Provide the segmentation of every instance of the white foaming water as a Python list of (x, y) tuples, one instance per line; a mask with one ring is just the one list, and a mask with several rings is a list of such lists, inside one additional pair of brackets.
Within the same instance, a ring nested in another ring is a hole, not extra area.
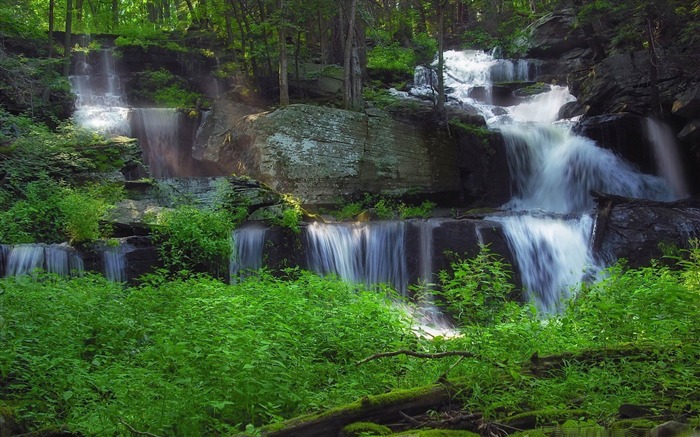
[(3, 259), (5, 259), (5, 276), (20, 276), (33, 273), (36, 269), (41, 269), (47, 272), (57, 274), (64, 276), (75, 275), (79, 275), (84, 271), (82, 258), (68, 246), (64, 244), (58, 245), (26, 244), (11, 246), (5, 246)]
[(607, 149), (598, 148), (591, 139), (575, 135), (565, 126), (512, 124), (499, 127), (506, 142), (509, 167), (515, 190), (514, 196), (505, 206), (510, 209), (521, 210), (539, 209), (558, 213), (579, 212), (595, 207), (590, 191), (595, 191), (637, 198), (643, 198), (666, 201), (674, 199), (674, 193), (662, 178), (637, 172), (632, 166)]
[(405, 222), (387, 222), (312, 224), (307, 227), (307, 263), (310, 270), (323, 275), (333, 274), (346, 281), (365, 284), (371, 286), (382, 283), (388, 283), (401, 293), (406, 293), (408, 285), (405, 250)]
[(512, 251), (517, 260), (523, 286), (530, 301), (534, 302), (539, 309), (547, 314), (561, 310), (561, 301), (570, 298), (572, 293), (571, 287), (595, 275), (599, 269), (591, 255), (589, 242), (592, 234), (593, 220), (591, 214), (584, 214), (578, 217), (565, 220), (558, 218), (523, 215), (504, 217), (489, 217), (490, 220), (501, 222)]
[(689, 192), (681, 162), (678, 146), (674, 136), (669, 126), (659, 120), (652, 118), (646, 118), (646, 125), (647, 133), (653, 147), (660, 174), (668, 181), (673, 188), (675, 195), (680, 198), (688, 197)]
[(175, 109), (165, 108), (147, 108), (135, 110), (135, 115), (139, 118), (140, 130), (139, 141), (144, 152), (144, 159), (149, 168), (149, 174), (155, 178), (165, 178), (180, 175), (183, 161), (180, 155), (179, 144), (179, 114)]
[(105, 278), (110, 281), (119, 283), (126, 282), (127, 278), (126, 271), (126, 253), (125, 248), (121, 243), (120, 245), (107, 247), (102, 253), (102, 257), (104, 269)]
[[(596, 270), (589, 248), (593, 221), (590, 214), (584, 212), (594, 207), (589, 191), (594, 190), (618, 195), (659, 200), (670, 200), (677, 198), (665, 179), (650, 175), (640, 174), (628, 163), (607, 150), (598, 148), (593, 141), (573, 134), (566, 124), (552, 125), (557, 119), (559, 110), (565, 103), (576, 100), (565, 87), (552, 86), (550, 91), (524, 99), (520, 105), (497, 110), (487, 105), (474, 104), (469, 94), (476, 85), (490, 90), (490, 78), (482, 72), (493, 69), (496, 61), (484, 53), (465, 52), (461, 55), (451, 54), (445, 57), (449, 97), (469, 104), (482, 112), (490, 128), (501, 132), (506, 140), (509, 167), (515, 190), (514, 197), (506, 204), (506, 208), (521, 211), (543, 211), (561, 213), (578, 213), (574, 218), (534, 217), (522, 213), (509, 217), (491, 217), (502, 223), (528, 295), (544, 313), (558, 311), (561, 307), (561, 300), (570, 296), (572, 286), (591, 276), (590, 272)], [(670, 166), (669, 173), (678, 174), (677, 167)], [(500, 66), (500, 71), (510, 74), (507, 66)], [(658, 156), (667, 154), (667, 147)]]
[[(496, 59), (491, 55), (479, 50), (458, 51), (450, 50), (444, 52), (445, 68), (444, 66), (445, 86), (449, 91), (448, 95), (453, 100), (478, 106), (487, 105), (479, 108), (488, 112), (488, 106), (491, 102), (492, 86), (496, 82), (526, 81), (530, 79), (530, 62), (524, 59), (514, 61), (501, 59)], [(410, 91), (412, 95), (422, 97), (434, 97), (437, 84), (437, 77), (434, 67), (438, 64), (435, 60), (432, 69), (417, 66), (414, 76), (414, 88)], [(474, 93), (478, 89), (482, 89), (483, 93)]]
[(229, 275), (231, 283), (236, 283), (250, 275), (252, 271), (262, 268), (263, 264), (263, 254), (266, 238), (267, 228), (257, 225), (250, 225), (236, 229), (232, 233), (232, 251), (229, 266)]
[(116, 73), (112, 49), (101, 49), (100, 54), (100, 63), (96, 65), (90, 65), (85, 54), (78, 54), (79, 58), (76, 62), (76, 75), (69, 77), (72, 90), (76, 95), (76, 110), (72, 117), (78, 125), (109, 136), (121, 135), (129, 136), (131, 132), (128, 119), (129, 111), (125, 104), (118, 77)]

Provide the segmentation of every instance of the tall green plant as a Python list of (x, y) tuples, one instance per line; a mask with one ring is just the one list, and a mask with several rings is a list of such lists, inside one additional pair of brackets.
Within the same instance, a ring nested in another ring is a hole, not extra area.
[(511, 267), (498, 255), (490, 250), (488, 246), (481, 245), (479, 253), (475, 257), (466, 259), (459, 259), (451, 263), (451, 272), (445, 271), (439, 272), (439, 289), (438, 293), (444, 300), (448, 311), (462, 325), (480, 325), (498, 322), (503, 310), (507, 307), (515, 288), (512, 282), (512, 274)]
[(237, 224), (234, 220), (234, 216), (229, 212), (224, 210), (207, 210), (199, 209), (193, 206), (184, 205), (163, 213), (158, 217), (154, 231), (154, 235), (158, 248), (160, 256), (166, 268), (173, 272), (185, 271), (190, 272), (209, 272), (216, 275), (222, 275), (227, 271), (229, 258), (231, 253), (231, 232)]

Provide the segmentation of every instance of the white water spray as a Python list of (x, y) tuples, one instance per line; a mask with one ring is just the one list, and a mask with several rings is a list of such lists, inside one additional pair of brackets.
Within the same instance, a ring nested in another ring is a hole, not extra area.
[(86, 54), (78, 54), (79, 58), (76, 62), (76, 74), (69, 77), (72, 89), (76, 96), (76, 110), (72, 117), (78, 125), (109, 136), (120, 135), (129, 136), (131, 132), (128, 119), (129, 111), (125, 104), (120, 82), (115, 67), (112, 49), (101, 49), (100, 54), (100, 63), (94, 67), (90, 65)]
[(307, 227), (307, 261), (309, 269), (322, 275), (333, 274), (346, 281), (365, 284), (371, 286), (382, 283), (390, 284), (399, 292), (406, 293), (408, 284), (405, 249), (405, 222), (387, 222), (351, 223), (347, 224), (326, 224), (314, 223)]
[[(523, 99), (522, 103), (508, 108), (499, 108), (476, 102), (470, 95), (474, 85), (490, 89), (492, 76), (484, 73), (495, 69), (506, 75), (510, 74), (508, 66), (493, 67), (497, 61), (484, 53), (465, 52), (461, 55), (451, 54), (446, 56), (446, 81), (451, 99), (468, 104), (481, 111), (490, 128), (501, 132), (506, 140), (509, 167), (515, 190), (513, 198), (504, 207), (520, 213), (508, 217), (502, 216), (489, 218), (502, 223), (528, 296), (544, 312), (560, 311), (562, 299), (570, 297), (572, 287), (598, 270), (591, 255), (589, 242), (591, 237), (593, 219), (588, 211), (594, 206), (590, 194), (593, 190), (617, 195), (658, 200), (671, 200), (675, 198), (674, 192), (663, 178), (638, 173), (629, 163), (607, 150), (597, 147), (594, 141), (572, 134), (570, 124), (554, 123), (563, 104), (576, 100), (565, 87), (552, 86), (549, 91)], [(577, 213), (564, 219), (549, 215), (534, 217), (528, 214), (533, 211), (552, 213)], [(675, 168), (669, 173), (678, 173)]]
[(232, 234), (232, 252), (229, 265), (229, 275), (231, 283), (235, 283), (246, 278), (254, 271), (260, 269), (263, 265), (263, 254), (267, 231), (267, 228), (257, 225), (251, 225), (234, 230)]

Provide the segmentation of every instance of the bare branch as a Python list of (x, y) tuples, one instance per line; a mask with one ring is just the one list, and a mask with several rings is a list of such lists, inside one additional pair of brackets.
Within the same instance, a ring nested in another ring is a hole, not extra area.
[(136, 435), (138, 435), (150, 437), (160, 437), (159, 435), (148, 432), (142, 431), (137, 430), (120, 418), (119, 422), (123, 425), (132, 433)]
[(357, 362), (354, 364), (360, 365), (373, 360), (381, 358), (402, 355), (406, 355), (418, 358), (429, 359), (433, 359), (454, 356), (458, 356), (470, 358), (476, 357), (476, 354), (466, 351), (450, 351), (435, 353), (422, 353), (409, 350), (399, 350), (397, 351), (378, 353)]

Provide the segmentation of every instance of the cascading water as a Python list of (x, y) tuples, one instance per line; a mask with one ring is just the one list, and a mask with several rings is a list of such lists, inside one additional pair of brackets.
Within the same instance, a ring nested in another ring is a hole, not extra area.
[[(609, 151), (597, 147), (592, 140), (574, 135), (571, 131), (571, 123), (555, 123), (560, 107), (574, 99), (564, 87), (552, 86), (550, 91), (525, 99), (521, 104), (506, 108), (497, 108), (471, 97), (470, 91), (475, 85), (490, 89), (494, 66), (499, 62), (486, 53), (469, 51), (465, 52), (445, 52), (446, 84), (452, 104), (468, 105), (481, 111), (490, 129), (500, 131), (505, 138), (511, 175), (514, 182), (514, 196), (504, 207), (513, 211), (513, 215), (489, 217), (493, 220), (501, 222), (516, 260), (526, 292), (543, 312), (558, 311), (561, 299), (570, 296), (570, 287), (580, 282), (596, 268), (589, 249), (593, 220), (589, 210), (594, 206), (589, 191), (594, 190), (618, 195), (659, 200), (672, 200), (677, 196), (663, 178), (638, 173), (631, 165)], [(529, 72), (529, 68), (519, 67), (518, 71)], [(501, 73), (506, 67), (495, 67)], [(522, 81), (530, 77), (517, 77)]]
[(175, 109), (163, 108), (145, 108), (136, 110), (134, 115), (139, 126), (139, 141), (144, 152), (144, 160), (149, 168), (149, 173), (152, 177), (159, 178), (173, 177), (186, 172), (180, 171), (183, 163), (188, 161), (182, 155), (178, 147), (179, 139), (178, 131), (179, 125), (179, 114)]
[(76, 110), (73, 116), (76, 124), (106, 135), (118, 135), (129, 136), (131, 132), (129, 121), (129, 109), (126, 105), (118, 76), (116, 72), (112, 48), (107, 48), (99, 50), (99, 61), (90, 63), (87, 53), (76, 53), (77, 58), (75, 62), (75, 74), (69, 77), (72, 89), (76, 96)]
[(104, 277), (110, 281), (121, 283), (127, 281), (126, 268), (126, 247), (121, 244), (120, 245), (107, 247), (102, 253), (102, 258), (104, 269)]
[(263, 252), (266, 239), (267, 228), (257, 225), (244, 226), (233, 231), (231, 243), (232, 245), (232, 251), (229, 268), (229, 274), (231, 282), (235, 283), (249, 276), (251, 271), (260, 269), (263, 265)]
[(20, 276), (30, 274), (36, 270), (41, 269), (47, 272), (57, 274), (64, 276), (74, 275), (80, 275), (84, 270), (82, 258), (67, 245), (22, 244), (13, 246), (4, 246), (2, 259), (3, 257), (5, 261), (4, 272), (6, 276)]
[(388, 221), (345, 224), (323, 224), (315, 223), (307, 227), (307, 263), (310, 270), (323, 275), (333, 274), (346, 281), (365, 284), (371, 286), (382, 283), (390, 284), (399, 292), (406, 293), (408, 286), (408, 275), (406, 266), (405, 243), (405, 223)]

